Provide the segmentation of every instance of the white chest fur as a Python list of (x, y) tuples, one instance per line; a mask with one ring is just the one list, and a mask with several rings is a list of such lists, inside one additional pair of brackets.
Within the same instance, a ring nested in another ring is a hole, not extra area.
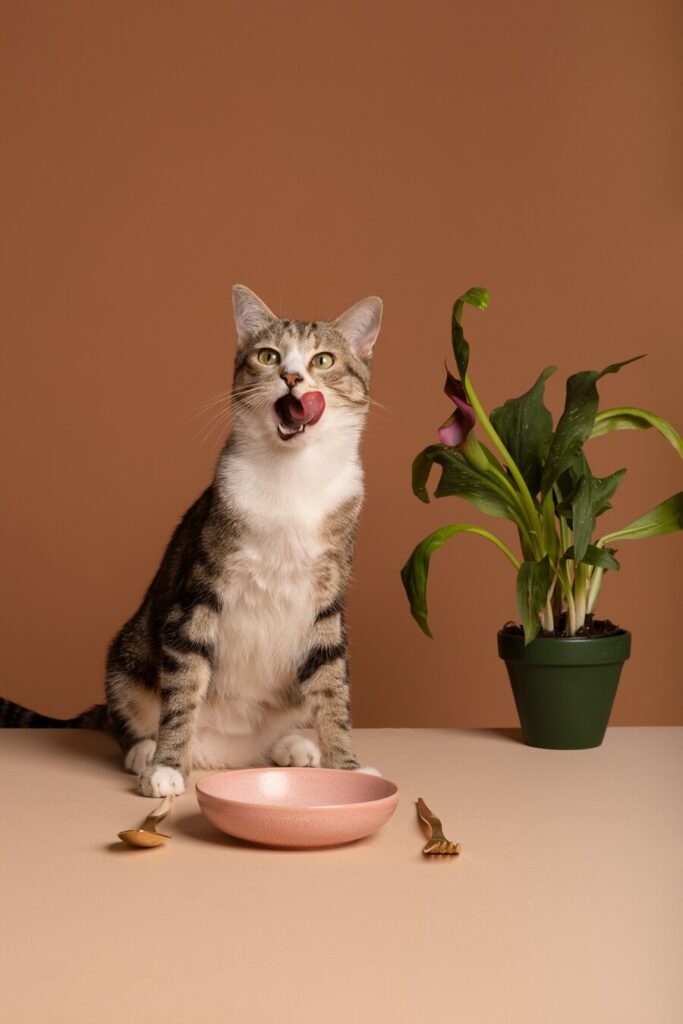
[(275, 459), (250, 452), (249, 457), (229, 453), (219, 470), (218, 481), (232, 507), (237, 510), (243, 522), (238, 547), (227, 559), (221, 589), (223, 607), (217, 644), (217, 657), (208, 697), (200, 714), (199, 725), (227, 734), (243, 745), (250, 737), (271, 736), (273, 714), (267, 708), (291, 682), (305, 649), (317, 609), (313, 571), (323, 552), (322, 528), (326, 517), (348, 499), (362, 494), (362, 475), (357, 459), (333, 460), (310, 448)]

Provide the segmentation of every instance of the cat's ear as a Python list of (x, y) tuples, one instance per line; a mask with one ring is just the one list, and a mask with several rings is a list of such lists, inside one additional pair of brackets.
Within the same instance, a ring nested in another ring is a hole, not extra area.
[(267, 326), (278, 318), (275, 315), (256, 294), (244, 285), (237, 284), (232, 287), (232, 296), (234, 316), (237, 331), (238, 347), (244, 347), (252, 343)]
[(367, 360), (371, 357), (373, 348), (380, 328), (383, 308), (382, 300), (375, 296), (360, 300), (334, 321), (334, 325), (352, 347), (360, 359)]

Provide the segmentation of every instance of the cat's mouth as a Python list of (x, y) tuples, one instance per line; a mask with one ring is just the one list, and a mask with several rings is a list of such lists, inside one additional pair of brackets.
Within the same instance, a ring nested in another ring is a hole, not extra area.
[(278, 433), (282, 440), (287, 441), (304, 433), (307, 426), (311, 426), (318, 422), (325, 410), (325, 400), (323, 394), (318, 391), (311, 391), (297, 398), (291, 393), (285, 395), (276, 401), (274, 407), (277, 419)]

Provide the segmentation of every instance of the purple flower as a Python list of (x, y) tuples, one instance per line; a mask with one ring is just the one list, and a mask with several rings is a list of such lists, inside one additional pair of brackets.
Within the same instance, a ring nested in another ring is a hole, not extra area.
[(463, 443), (467, 438), (475, 423), (475, 416), (473, 408), (468, 402), (465, 390), (461, 380), (455, 379), (447, 369), (447, 376), (444, 390), (446, 395), (451, 398), (455, 406), (455, 411), (444, 424), (440, 427), (438, 432), (441, 443), (445, 445), (454, 447)]

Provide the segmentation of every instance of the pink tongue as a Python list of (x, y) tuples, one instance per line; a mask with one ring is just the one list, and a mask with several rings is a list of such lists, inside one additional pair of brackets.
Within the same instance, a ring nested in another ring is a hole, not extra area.
[(298, 400), (292, 395), (287, 396), (287, 411), (292, 420), (296, 423), (305, 425), (314, 424), (321, 418), (325, 408), (325, 400), (322, 392), (312, 391), (303, 395)]

